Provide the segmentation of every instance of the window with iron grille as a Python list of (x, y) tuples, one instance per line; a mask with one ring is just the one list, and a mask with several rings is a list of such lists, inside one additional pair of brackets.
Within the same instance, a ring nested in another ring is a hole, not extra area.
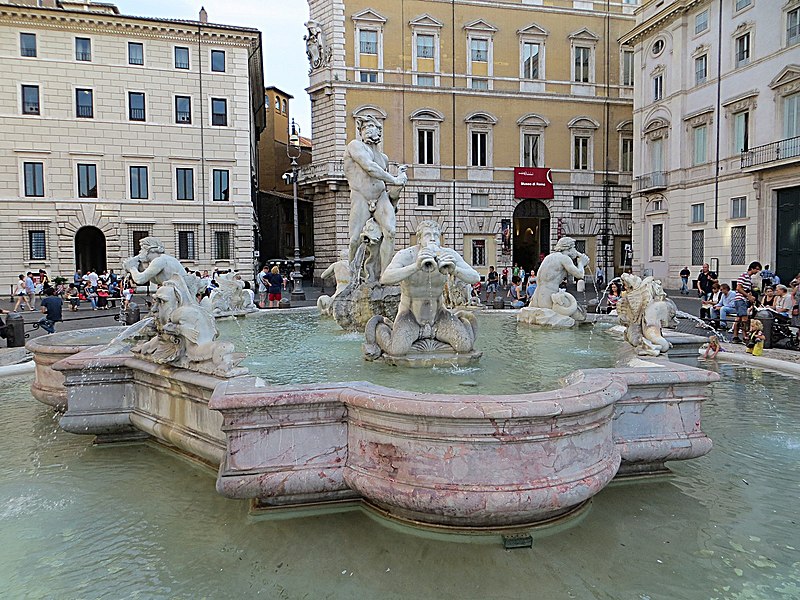
[(26, 197), (44, 197), (43, 163), (39, 162), (26, 162), (23, 164), (24, 170), (24, 185)]
[(186, 226), (181, 226), (181, 228), (176, 230), (176, 245), (178, 257), (179, 260), (197, 260), (197, 250), (196, 243), (197, 235), (196, 228), (189, 228)]
[(24, 222), (22, 226), (26, 242), (23, 251), (25, 261), (47, 260), (47, 238), (48, 222)]
[(427, 192), (418, 192), (418, 206), (429, 207), (434, 206), (435, 200), (435, 194)]
[(222, 229), (218, 225), (213, 232), (213, 260), (230, 260), (232, 256), (232, 227)]
[(21, 85), (22, 97), (22, 115), (39, 115), (40, 113), (39, 86), (31, 85)]
[(219, 98), (211, 98), (212, 124), (214, 126), (227, 126), (227, 100)]
[(747, 197), (735, 197), (731, 199), (730, 218), (733, 219), (746, 218), (747, 214)]
[(76, 116), (80, 118), (93, 118), (93, 90), (89, 89), (76, 89)]
[(92, 61), (91, 48), (91, 41), (89, 38), (85, 38), (75, 37), (75, 43), (76, 61)]
[(130, 240), (131, 248), (130, 246), (131, 255), (137, 255), (140, 251), (140, 241), (145, 238), (150, 236), (150, 226), (146, 224), (132, 224), (128, 226), (129, 228)]
[(654, 224), (652, 227), (652, 257), (663, 257), (663, 224)]
[(704, 230), (693, 230), (691, 233), (691, 252), (692, 256), (691, 263), (693, 265), (702, 265), (704, 262)]
[(128, 45), (128, 58), (129, 64), (134, 65), (144, 65), (144, 52), (143, 43), (129, 42)]
[(211, 50), (211, 71), (216, 72), (225, 72), (225, 52), (221, 50)]
[(583, 254), (587, 253), (586, 252), (586, 240), (584, 239), (576, 239), (575, 242), (575, 249), (579, 252)]
[(731, 265), (741, 265), (746, 264), (746, 226), (736, 226), (731, 228)]
[(176, 200), (194, 200), (193, 181), (193, 169), (189, 168), (176, 168)]
[(229, 171), (225, 170), (213, 169), (213, 201), (229, 201)]
[(148, 170), (147, 166), (130, 166), (130, 193), (132, 199), (148, 199)]
[(97, 169), (95, 164), (77, 164), (78, 182), (78, 198), (98, 198), (97, 175)]
[(183, 69), (188, 70), (190, 67), (190, 60), (189, 49), (186, 47), (175, 47), (174, 52), (174, 63), (176, 69)]
[(145, 94), (141, 92), (129, 92), (129, 120), (134, 121), (145, 121)]
[(476, 239), (472, 241), (472, 266), (486, 266), (486, 241), (483, 239)]
[(37, 45), (36, 34), (30, 33), (20, 33), (20, 55), (24, 57), (37, 57)]

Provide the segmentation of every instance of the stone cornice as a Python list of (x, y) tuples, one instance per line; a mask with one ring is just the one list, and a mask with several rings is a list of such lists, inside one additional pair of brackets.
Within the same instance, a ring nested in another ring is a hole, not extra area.
[(619, 44), (625, 44), (634, 45), (647, 35), (657, 29), (661, 29), (673, 21), (703, 2), (703, 0), (676, 0), (676, 1), (646, 20), (639, 24), (619, 39)]
[(196, 39), (199, 27), (204, 40), (222, 44), (236, 44), (249, 45), (260, 36), (259, 30), (222, 25), (175, 21), (132, 16), (92, 13), (81, 13), (59, 9), (51, 9), (0, 5), (0, 24), (22, 27), (41, 27), (74, 31), (120, 34), (128, 37), (133, 36), (159, 38), (172, 38), (185, 39), (189, 36)]

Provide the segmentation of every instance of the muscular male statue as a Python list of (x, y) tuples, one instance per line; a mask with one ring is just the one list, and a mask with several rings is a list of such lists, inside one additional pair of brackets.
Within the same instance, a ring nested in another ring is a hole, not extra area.
[(197, 277), (193, 275), (188, 276), (184, 267), (176, 258), (165, 253), (165, 248), (162, 242), (153, 236), (143, 238), (140, 242), (140, 254), (124, 261), (123, 266), (137, 285), (145, 285), (151, 282), (161, 285), (168, 281), (173, 281), (181, 303), (187, 303), (196, 298)]
[[(383, 237), (380, 248), (381, 266), (381, 273), (385, 270), (393, 255), (396, 226), (396, 204), (399, 198), (400, 190), (407, 182), (406, 166), (402, 164), (396, 177), (388, 172), (388, 157), (377, 148), (382, 138), (382, 126), (374, 117), (368, 116), (357, 120), (357, 124), (362, 140), (353, 140), (347, 146), (344, 156), (343, 167), (350, 189), (351, 206), (349, 218), (350, 248), (349, 257), (352, 261), (361, 242), (361, 232), (370, 217), (374, 218), (380, 227)], [(386, 185), (399, 186), (389, 192)]]
[(563, 237), (558, 240), (553, 252), (544, 258), (538, 270), (537, 277), (537, 287), (529, 304), (530, 307), (553, 309), (553, 295), (559, 291), (559, 285), (567, 275), (571, 275), (577, 279), (583, 279), (585, 275), (585, 269), (590, 260), (588, 256), (579, 252), (575, 247), (575, 240), (569, 237)]
[[(454, 351), (460, 353), (471, 352), (475, 338), (475, 327), (472, 319), (450, 312), (444, 305), (442, 294), (446, 282), (451, 274), (457, 279), (472, 284), (480, 280), (480, 275), (454, 250), (440, 247), (440, 228), (434, 221), (422, 221), (417, 228), (418, 244), (397, 253), (384, 272), (380, 281), (386, 285), (400, 284), (401, 294), (397, 317), (391, 326), (380, 317), (373, 317), (375, 343), (389, 355), (402, 356), (408, 353), (417, 340), (433, 339), (451, 346)], [(372, 333), (368, 332), (368, 342)]]

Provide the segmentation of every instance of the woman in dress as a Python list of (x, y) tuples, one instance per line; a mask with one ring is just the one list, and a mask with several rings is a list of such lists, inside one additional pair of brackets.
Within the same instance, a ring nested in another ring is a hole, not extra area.
[(19, 279), (16, 283), (14, 294), (16, 298), (16, 302), (12, 312), (17, 312), (20, 306), (20, 304), (24, 302), (29, 310), (33, 311), (34, 309), (29, 302), (27, 290), (25, 283), (25, 276), (20, 273)]
[(615, 281), (610, 284), (607, 299), (608, 305), (607, 310), (608, 314), (615, 310), (616, 310), (617, 304), (621, 295), (621, 291), (618, 283)]

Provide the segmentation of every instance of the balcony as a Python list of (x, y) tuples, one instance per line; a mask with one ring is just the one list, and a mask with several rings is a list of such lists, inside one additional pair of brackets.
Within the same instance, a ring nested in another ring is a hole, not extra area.
[(771, 168), (794, 162), (800, 159), (800, 136), (795, 136), (790, 138), (755, 147), (741, 153), (741, 168), (744, 170), (758, 170)]
[(330, 160), (332, 161), (316, 162), (299, 168), (298, 173), (298, 184), (303, 185), (307, 185), (330, 180), (344, 180), (343, 160)]
[(633, 192), (638, 193), (645, 193), (664, 189), (668, 186), (669, 176), (669, 172), (660, 171), (657, 171), (635, 177), (633, 181)]

